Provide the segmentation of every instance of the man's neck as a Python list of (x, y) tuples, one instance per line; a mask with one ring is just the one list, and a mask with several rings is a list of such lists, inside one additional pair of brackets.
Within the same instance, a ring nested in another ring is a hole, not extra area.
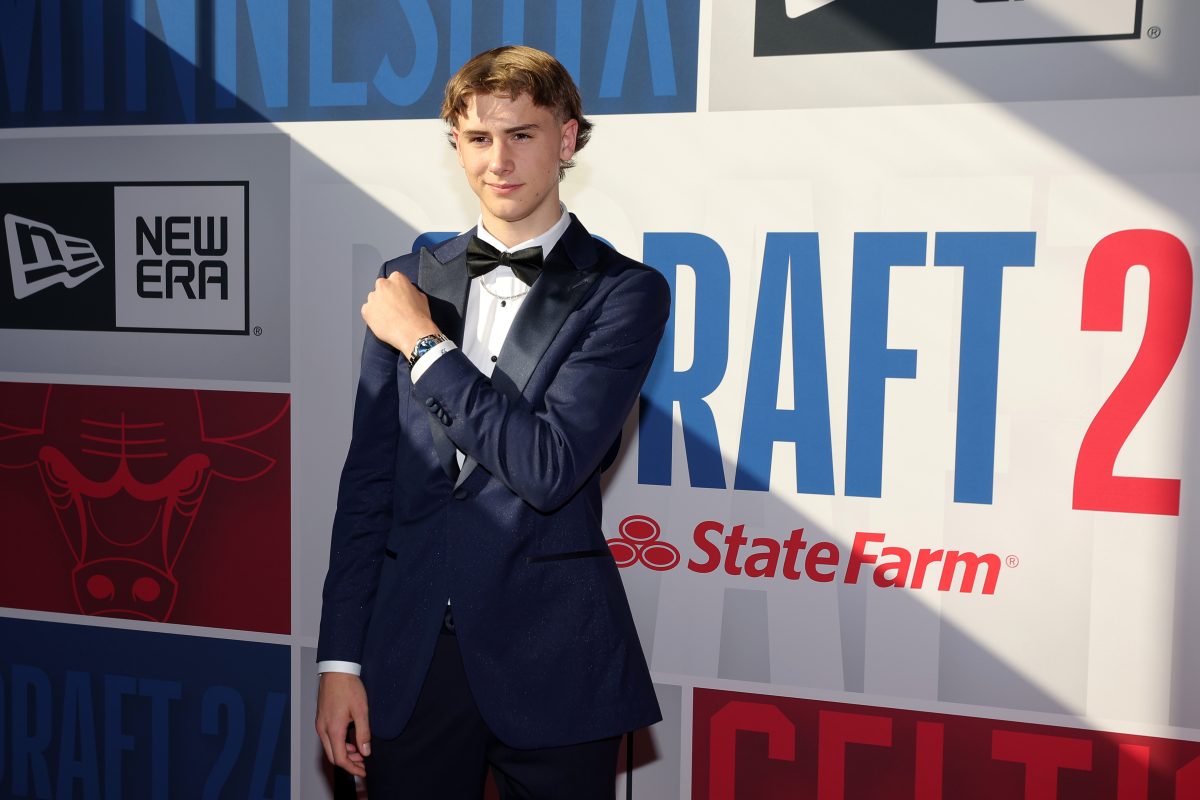
[(486, 210), (481, 208), (481, 218), (484, 226), (488, 232), (507, 247), (511, 248), (517, 244), (539, 237), (551, 229), (561, 218), (561, 204), (556, 200), (553, 204), (548, 206), (552, 213), (538, 215), (536, 219), (527, 218), (514, 222), (509, 222), (490, 215)]
[[(561, 237), (570, 224), (570, 217), (561, 203), (558, 207), (558, 214), (550, 225), (544, 227), (541, 231), (524, 237), (523, 230), (515, 236), (502, 237), (493, 230), (494, 219), (482, 214), (479, 219), (479, 234), (492, 245), (511, 251), (532, 246), (542, 247), (544, 254), (548, 254)], [(507, 229), (511, 234), (511, 229)]]

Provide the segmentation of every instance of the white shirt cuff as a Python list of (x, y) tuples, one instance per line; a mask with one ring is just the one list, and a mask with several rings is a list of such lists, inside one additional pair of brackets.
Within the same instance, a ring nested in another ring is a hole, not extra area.
[(361, 665), (355, 662), (329, 660), (317, 662), (317, 670), (318, 674), (329, 672), (349, 673), (358, 676), (361, 672)]
[(411, 369), (410, 374), (410, 381), (415, 384), (428, 368), (432, 366), (444, 353), (457, 349), (453, 341), (448, 339), (439, 343), (419, 357)]

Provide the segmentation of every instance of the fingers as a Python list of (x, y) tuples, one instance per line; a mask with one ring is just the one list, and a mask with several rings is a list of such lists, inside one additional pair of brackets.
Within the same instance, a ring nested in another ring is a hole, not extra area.
[(334, 763), (334, 755), (328, 735), (323, 731), (319, 721), (316, 727), (327, 759), (330, 763)]
[(355, 740), (358, 750), (363, 757), (370, 756), (371, 750), (371, 746), (370, 742), (371, 738), (369, 725), (365, 712), (360, 721), (356, 719), (355, 730)]
[[(367, 720), (367, 705), (365, 692), (357, 676), (334, 673), (328, 673), (322, 676), (318, 692), (318, 708), (316, 728), (328, 761), (354, 775), (364, 777), (366, 773), (364, 756), (369, 754), (369, 724)], [(349, 733), (353, 723), (353, 734)]]
[(361, 756), (356, 753), (354, 759), (350, 755), (349, 750), (347, 745), (343, 743), (340, 748), (335, 747), (335, 755), (340, 749), (340, 756), (334, 761), (335, 765), (341, 768), (351, 774), (360, 777), (365, 777), (366, 773), (365, 765)]
[(318, 719), (317, 725), (319, 734), (327, 759), (333, 764), (356, 776), (364, 777), (366, 772), (362, 757), (354, 747), (346, 743), (347, 721), (325, 721)]
[(389, 274), (386, 278), (380, 276), (376, 280), (374, 290), (383, 293), (414, 293), (422, 295), (424, 294), (407, 276), (400, 272), (396, 271)]
[(372, 332), (377, 338), (404, 353), (409, 353), (419, 338), (437, 331), (431, 317), (428, 297), (400, 272), (393, 272), (387, 278), (380, 277), (376, 279), (374, 290), (370, 292), (360, 310), (360, 314)]
[(375, 282), (373, 290), (367, 294), (367, 304), (374, 300), (380, 300), (388, 298), (397, 303), (402, 303), (428, 306), (427, 296), (402, 273), (397, 271), (386, 277), (378, 277)]
[(341, 738), (331, 738), (332, 749), (334, 756), (333, 763), (353, 775), (365, 777), (366, 771), (362, 756), (354, 744), (346, 742), (346, 726), (341, 726)]
[(386, 277), (380, 277), (376, 279), (375, 286), (375, 291), (387, 292), (388, 291), (405, 291), (409, 289), (415, 289), (412, 283), (403, 273), (397, 271), (391, 273)]

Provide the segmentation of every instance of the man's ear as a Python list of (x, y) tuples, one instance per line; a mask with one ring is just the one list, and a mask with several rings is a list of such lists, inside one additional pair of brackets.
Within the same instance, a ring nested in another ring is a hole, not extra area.
[(460, 143), (460, 135), (457, 127), (452, 127), (450, 133), (453, 144), (459, 164), (465, 168), (465, 165), (462, 150)]
[(576, 150), (576, 143), (579, 124), (577, 120), (573, 118), (562, 124), (561, 131), (560, 161), (566, 161), (572, 158)]

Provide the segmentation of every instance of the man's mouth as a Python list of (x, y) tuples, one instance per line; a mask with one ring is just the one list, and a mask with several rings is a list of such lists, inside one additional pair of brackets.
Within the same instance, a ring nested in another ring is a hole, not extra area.
[(513, 192), (520, 188), (524, 184), (499, 184), (489, 183), (488, 185), (490, 189), (498, 194), (508, 194)]

